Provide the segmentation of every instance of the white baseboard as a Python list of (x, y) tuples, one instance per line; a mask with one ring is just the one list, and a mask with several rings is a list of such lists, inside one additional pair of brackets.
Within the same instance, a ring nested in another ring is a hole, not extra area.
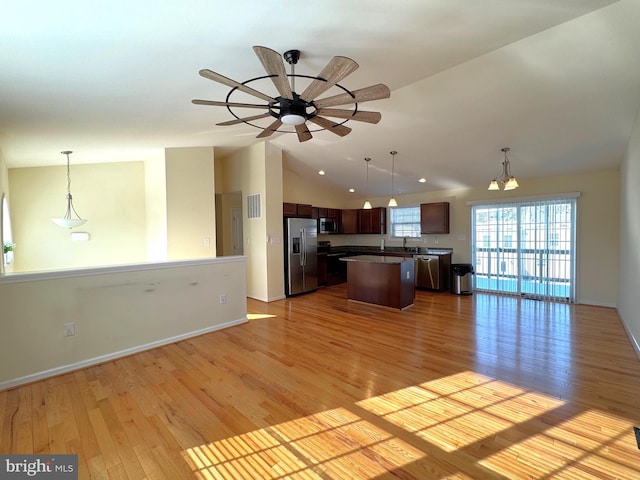
[(176, 342), (226, 328), (248, 322), (246, 316), (244, 318), (186, 333), (126, 349), (80, 361), (75, 363), (54, 368), (7, 381), (0, 382), (0, 391), (16, 387), (25, 384), (48, 378), (109, 361)]
[(247, 295), (247, 297), (263, 302), (267, 303), (279, 300), (285, 299), (286, 297), (285, 295), (274, 297), (261, 297), (253, 295)]
[(606, 303), (580, 299), (577, 303), (580, 304), (593, 306), (604, 307), (613, 308), (617, 308), (617, 304)]
[(635, 337), (633, 333), (624, 320), (620, 314), (620, 312), (618, 312), (618, 314), (631, 343), (633, 347), (637, 357), (640, 359), (640, 344), (639, 340)]

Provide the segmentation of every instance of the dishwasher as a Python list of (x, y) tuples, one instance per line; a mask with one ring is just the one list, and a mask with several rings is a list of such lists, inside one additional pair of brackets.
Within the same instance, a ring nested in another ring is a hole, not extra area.
[(437, 290), (441, 290), (442, 286), (440, 284), (439, 259), (439, 255), (432, 255), (425, 254), (421, 255), (414, 255), (415, 267), (415, 286), (418, 288)]

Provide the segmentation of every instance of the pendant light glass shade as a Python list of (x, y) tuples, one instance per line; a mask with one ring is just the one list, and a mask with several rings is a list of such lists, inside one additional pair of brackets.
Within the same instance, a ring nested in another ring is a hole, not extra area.
[(392, 161), (391, 182), (391, 195), (390, 199), (388, 203), (388, 207), (397, 207), (398, 205), (396, 200), (394, 196), (394, 185), (395, 159), (395, 155), (399, 152), (395, 151), (391, 151), (390, 153), (392, 156)]
[[(369, 188), (368, 187), (369, 183), (368, 178), (368, 169), (371, 158), (367, 157), (365, 158), (366, 166), (366, 193), (368, 197)], [(368, 199), (364, 201), (363, 209), (372, 209), (372, 205)]]
[(503, 169), (502, 175), (493, 179), (490, 183), (488, 190), (500, 190), (500, 185), (502, 184), (504, 190), (512, 190), (519, 187), (517, 180), (511, 173), (510, 170), (510, 162), (507, 156), (507, 152), (511, 149), (507, 147), (505, 147), (500, 150), (504, 152)]
[[(70, 165), (69, 154), (74, 153), (71, 151), (62, 151), (61, 153), (67, 156), (67, 196), (66, 194), (67, 206), (64, 217), (57, 217), (50, 219), (57, 225), (69, 229), (80, 226), (86, 223), (87, 219), (82, 219), (76, 211), (73, 205), (73, 199), (70, 188), (71, 181), (70, 178)], [(73, 213), (75, 217), (72, 216)]]

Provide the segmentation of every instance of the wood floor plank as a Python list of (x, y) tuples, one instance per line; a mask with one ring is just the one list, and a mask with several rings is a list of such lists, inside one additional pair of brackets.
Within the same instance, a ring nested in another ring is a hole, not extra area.
[(631, 427), (640, 422), (637, 400), (640, 396), (640, 363), (613, 308), (559, 304), (482, 294), (464, 296), (418, 291), (413, 308), (401, 311), (348, 301), (344, 284), (269, 304), (248, 299), (248, 312), (258, 316), (247, 323), (0, 393), (0, 453), (78, 453), (80, 478), (103, 479), (345, 479), (520, 479), (640, 478), (640, 455)]

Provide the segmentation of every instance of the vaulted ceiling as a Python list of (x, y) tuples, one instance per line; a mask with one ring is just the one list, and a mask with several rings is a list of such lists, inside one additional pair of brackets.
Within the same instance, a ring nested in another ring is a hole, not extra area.
[[(370, 157), (370, 196), (389, 194), (391, 151), (396, 149), (395, 194), (482, 185), (501, 172), (501, 147), (509, 146), (513, 172), (521, 182), (529, 178), (616, 167), (622, 157), (640, 105), (640, 0), (510, 0), (405, 0), (401, 2), (340, 0), (301, 3), (255, 0), (216, 1), (186, 0), (180, 2), (121, 0), (97, 3), (75, 0), (49, 2), (24, 0), (3, 5), (0, 35), (0, 147), (9, 168), (65, 163), (61, 150), (73, 150), (72, 163), (144, 160), (166, 147), (213, 146), (229, 149), (256, 143), (260, 130), (249, 125), (215, 126), (233, 118), (227, 108), (193, 105), (191, 99), (225, 100), (230, 88), (197, 75), (200, 69), (209, 69), (241, 82), (266, 74), (251, 46), (267, 46), (281, 53), (294, 48), (302, 51), (295, 74), (316, 76), (334, 55), (347, 56), (361, 66), (339, 83), (350, 91), (382, 82), (391, 89), (391, 98), (359, 104), (358, 109), (381, 112), (382, 120), (376, 124), (347, 121), (353, 131), (343, 138), (326, 131), (313, 132), (314, 138), (301, 144), (293, 133), (276, 133), (268, 139), (284, 150), (286, 166), (305, 178), (345, 191), (351, 186), (362, 193), (365, 180), (365, 157)], [(269, 79), (252, 84), (269, 95), (278, 95)], [(243, 116), (256, 115), (256, 111), (235, 111)]]

